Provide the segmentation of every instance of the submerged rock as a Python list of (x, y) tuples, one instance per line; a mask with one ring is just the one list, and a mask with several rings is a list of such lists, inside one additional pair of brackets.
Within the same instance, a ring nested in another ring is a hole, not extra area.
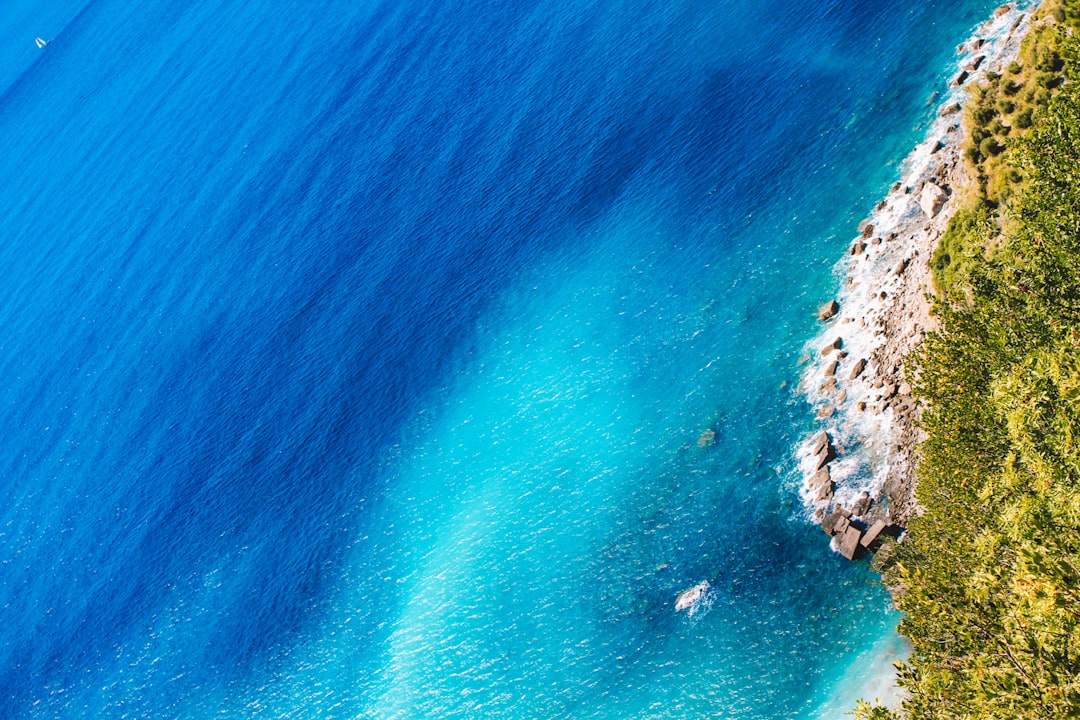
[(704, 598), (710, 586), (707, 580), (702, 582), (678, 594), (675, 600), (675, 609), (677, 613), (686, 610), (693, 610)]

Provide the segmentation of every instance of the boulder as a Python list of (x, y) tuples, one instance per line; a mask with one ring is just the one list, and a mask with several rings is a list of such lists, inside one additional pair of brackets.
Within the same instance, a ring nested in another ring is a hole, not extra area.
[(855, 555), (859, 548), (859, 542), (862, 535), (862, 531), (853, 525), (849, 525), (845, 530), (840, 542), (840, 553), (845, 559), (854, 560)]
[(954, 85), (959, 86), (963, 85), (966, 82), (970, 75), (968, 71), (964, 70), (956, 77), (954, 81)]
[(835, 377), (830, 377), (819, 386), (819, 390), (822, 394), (829, 395), (836, 392), (839, 386)]
[(820, 320), (825, 321), (829, 320), (838, 313), (840, 308), (839, 303), (835, 300), (831, 300), (820, 308), (818, 315)]
[(985, 55), (979, 55), (969, 62), (966, 68), (969, 72), (973, 72), (977, 71), (982, 64), (985, 59)]
[(919, 202), (922, 209), (929, 218), (934, 218), (938, 213), (948, 198), (948, 194), (945, 190), (934, 183), (929, 181), (924, 184)]
[(897, 275), (901, 275), (906, 269), (908, 265), (908, 260), (904, 259), (904, 260), (899, 261), (893, 270), (893, 274)]
[(861, 255), (865, 251), (867, 247), (866, 242), (858, 241), (851, 246), (850, 254), (853, 256)]
[(831, 438), (827, 432), (823, 430), (818, 435), (815, 440), (813, 451), (814, 455), (820, 454), (822, 450), (831, 444)]
[(823, 484), (831, 483), (831, 472), (827, 466), (814, 473), (810, 479), (810, 486), (814, 488), (818, 487)]
[(910, 396), (912, 391), (911, 384), (904, 382), (899, 385), (898, 392), (899, 394), (905, 396)]
[(868, 223), (862, 230), (862, 236), (864, 239), (872, 236), (874, 232), (874, 226)]
[(826, 466), (814, 474), (811, 478), (809, 483), (816, 502), (826, 502), (832, 498), (834, 490), (834, 484), (828, 467)]
[(838, 368), (839, 362), (835, 360), (828, 364), (825, 368), (824, 373), (826, 377), (830, 377), (835, 375)]
[(837, 457), (836, 450), (830, 439), (824, 445), (819, 448), (815, 449), (814, 456), (814, 472), (819, 471), (826, 467), (829, 463)]
[(860, 540), (860, 544), (868, 548), (886, 528), (886, 523), (882, 520), (878, 520), (864, 533)]
[(867, 362), (865, 358), (860, 358), (855, 364), (849, 376), (849, 380), (853, 380), (861, 375), (867, 366)]
[(867, 492), (863, 492), (855, 502), (852, 507), (852, 514), (857, 517), (860, 517), (866, 514), (869, 510), (872, 504), (872, 500)]
[(961, 109), (960, 103), (955, 101), (945, 106), (941, 111), (940, 115), (945, 116), (958, 113)]
[(843, 533), (849, 527), (850, 523), (849, 519), (843, 514), (842, 509), (833, 512), (825, 517), (822, 523), (822, 529), (831, 536), (834, 536)]
[(821, 355), (826, 355), (835, 350), (839, 350), (842, 346), (842, 340), (839, 336), (832, 341), (824, 346), (821, 351)]
[(828, 404), (820, 408), (818, 412), (818, 419), (824, 419), (830, 417), (835, 413), (835, 408), (833, 404)]
[(860, 412), (862, 412), (866, 410), (867, 406), (866, 402), (861, 401), (856, 404), (856, 409)]

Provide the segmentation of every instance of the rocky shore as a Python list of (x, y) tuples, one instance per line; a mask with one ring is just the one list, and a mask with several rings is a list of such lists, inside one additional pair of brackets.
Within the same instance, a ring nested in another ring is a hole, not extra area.
[(805, 348), (805, 366), (800, 388), (817, 411), (819, 427), (797, 451), (803, 478), (802, 496), (815, 519), (832, 538), (834, 547), (850, 560), (873, 548), (881, 534), (897, 534), (917, 509), (914, 482), (921, 410), (911, 393), (914, 371), (911, 354), (934, 327), (929, 297), (933, 290), (929, 261), (969, 182), (962, 159), (963, 132), (960, 122), (969, 84), (982, 81), (988, 71), (999, 72), (1016, 57), (1028, 24), (1029, 12), (1005, 5), (959, 49), (960, 58), (938, 116), (927, 137), (905, 161), (903, 177), (857, 229), (858, 234), (840, 266), (844, 279), (838, 295), (818, 311), (824, 330)]

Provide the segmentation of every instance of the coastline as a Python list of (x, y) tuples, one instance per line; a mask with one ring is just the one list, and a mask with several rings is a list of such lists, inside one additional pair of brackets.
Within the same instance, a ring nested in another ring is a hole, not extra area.
[(800, 391), (818, 414), (817, 426), (795, 451), (802, 479), (800, 494), (810, 515), (832, 538), (832, 546), (850, 560), (871, 548), (880, 533), (898, 534), (917, 510), (914, 477), (922, 434), (919, 425), (922, 410), (911, 395), (913, 369), (908, 359), (936, 324), (931, 312), (931, 257), (970, 182), (962, 157), (963, 133), (961, 123), (969, 85), (986, 79), (987, 71), (999, 72), (1017, 56), (1036, 3), (1002, 5), (958, 50), (959, 58), (949, 77), (949, 89), (939, 104), (939, 112), (924, 140), (904, 160), (901, 178), (859, 228), (848, 253), (836, 268), (843, 282), (834, 299), (821, 309), (822, 330), (804, 346)]

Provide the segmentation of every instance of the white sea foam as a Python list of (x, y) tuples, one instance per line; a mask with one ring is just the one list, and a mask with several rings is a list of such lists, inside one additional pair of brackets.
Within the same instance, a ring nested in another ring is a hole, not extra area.
[[(884, 331), (885, 314), (907, 309), (894, 307), (902, 290), (912, 291), (911, 283), (919, 283), (919, 273), (896, 271), (899, 266), (924, 268), (952, 210), (948, 201), (936, 218), (930, 220), (919, 205), (919, 192), (927, 181), (935, 180), (960, 156), (962, 112), (939, 113), (924, 139), (903, 162), (899, 181), (866, 221), (873, 229), (855, 239), (866, 244), (865, 252), (847, 255), (835, 266), (836, 277), (843, 278), (837, 297), (841, 309), (803, 349), (807, 362), (798, 388), (819, 412), (826, 409), (817, 429), (795, 451), (803, 478), (801, 496), (809, 513), (819, 515), (837, 504), (848, 508), (863, 492), (880, 499), (889, 470), (902, 460), (896, 449), (901, 436), (897, 413), (881, 400), (882, 391), (874, 386), (876, 381), (899, 383), (896, 367), (878, 367), (876, 358), (885, 344), (898, 341)], [(984, 24), (962, 48), (950, 76), (950, 88), (939, 101), (941, 110), (966, 101), (968, 84), (985, 79), (987, 71), (999, 71), (1016, 56), (1034, 4), (1026, 1)], [(829, 465), (835, 488), (832, 499), (817, 500), (810, 481), (817, 466), (812, 452), (816, 436), (823, 428), (831, 435), (839, 457)], [(838, 388), (828, 391), (826, 369), (840, 351), (847, 354), (835, 375)], [(864, 372), (856, 379), (850, 378), (852, 365), (860, 358), (868, 361)], [(822, 356), (821, 348), (841, 336), (842, 349)], [(967, 69), (968, 81), (959, 87), (954, 80)], [(969, 69), (978, 56), (985, 58), (974, 72)], [(835, 405), (836, 414), (827, 413), (828, 405)], [(865, 403), (868, 410), (858, 411), (858, 403)]]

